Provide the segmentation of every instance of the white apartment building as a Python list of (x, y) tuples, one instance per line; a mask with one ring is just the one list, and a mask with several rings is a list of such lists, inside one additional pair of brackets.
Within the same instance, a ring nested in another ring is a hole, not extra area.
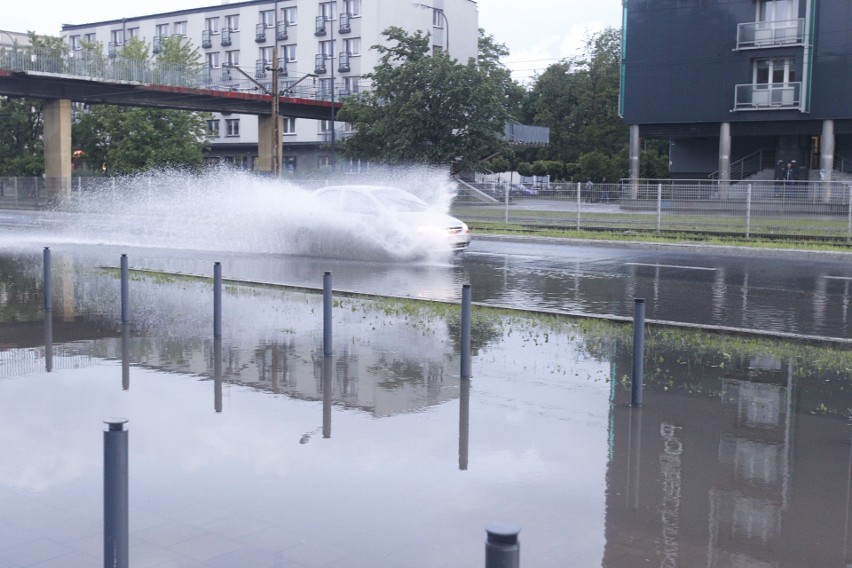
[[(252, 0), (99, 22), (63, 25), (62, 36), (73, 52), (81, 50), (85, 42), (100, 42), (109, 56), (116, 56), (126, 42), (135, 37), (149, 43), (155, 56), (164, 38), (177, 35), (185, 37), (201, 53), (212, 83), (217, 88), (232, 88), (236, 85), (257, 89), (246, 76), (268, 89), (274, 47), (278, 51), (280, 90), (295, 97), (339, 100), (370, 87), (362, 77), (378, 63), (378, 53), (370, 47), (383, 42), (382, 31), (393, 25), (411, 32), (419, 30), (430, 33), (434, 50), (447, 50), (454, 59), (464, 62), (478, 54), (478, 12), (475, 0)], [(212, 162), (224, 161), (246, 169), (254, 169), (258, 151), (258, 120), (257, 116), (214, 114), (208, 125), (211, 141), (207, 159)], [(320, 168), (330, 163), (330, 122), (288, 117), (283, 107), (283, 171)], [(335, 139), (347, 136), (347, 126), (338, 122), (335, 126)]]

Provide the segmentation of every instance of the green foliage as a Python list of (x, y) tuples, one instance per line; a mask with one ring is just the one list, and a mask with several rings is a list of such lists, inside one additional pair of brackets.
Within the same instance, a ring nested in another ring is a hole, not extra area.
[(531, 164), (526, 162), (522, 162), (517, 165), (517, 170), (519, 174), (524, 177), (529, 177), (534, 175), (533, 168)]
[[(203, 165), (203, 145), (206, 135), (206, 114), (195, 112), (103, 105), (89, 108), (73, 126), (72, 136), (75, 148), (83, 150), (90, 167), (103, 169), (108, 174), (131, 174), (154, 168), (194, 168)], [(160, 54), (156, 60), (149, 59), (150, 45), (137, 38), (132, 38), (123, 48), (120, 61), (131, 69), (154, 68), (166, 73), (172, 66), (198, 66), (201, 56), (195, 47), (178, 35), (162, 41)], [(101, 46), (92, 46), (88, 52), (94, 64), (103, 59)]]
[(357, 132), (343, 143), (347, 156), (391, 164), (419, 163), (474, 169), (482, 158), (504, 148), (500, 138), (507, 116), (507, 72), (498, 65), (497, 58), (504, 51), (489, 38), (480, 38), (480, 59), (461, 64), (443, 52), (430, 54), (430, 36), (418, 31), (411, 35), (396, 26), (382, 32), (388, 44), (372, 46), (380, 55), (379, 62), (372, 72), (364, 77), (372, 80), (372, 91), (346, 100), (337, 118), (352, 124)]
[(487, 169), (495, 173), (500, 173), (508, 171), (511, 169), (511, 164), (508, 158), (502, 156), (498, 156), (490, 160), (486, 165)]
[(0, 176), (27, 176), (40, 175), (44, 172), (42, 134), (43, 128), (42, 100), (34, 99), (22, 99), (0, 98), (0, 154)]

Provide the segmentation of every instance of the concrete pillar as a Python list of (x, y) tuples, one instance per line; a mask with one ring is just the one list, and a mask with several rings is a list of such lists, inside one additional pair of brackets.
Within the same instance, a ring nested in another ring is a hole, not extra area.
[(639, 125), (630, 125), (629, 140), (629, 167), (631, 187), (630, 188), (630, 199), (638, 199), (639, 190), (640, 168), (640, 130)]
[(720, 124), (719, 147), (719, 194), (723, 200), (728, 197), (731, 178), (731, 140), (730, 123), (724, 122)]
[[(274, 123), (271, 116), (261, 115), (258, 118), (258, 156), (256, 166), (258, 170), (268, 172), (273, 172), (273, 152), (272, 143), (273, 135), (272, 131)], [(279, 145), (277, 155), (282, 156), (283, 142), (283, 137), (279, 136), (277, 141)], [(279, 116), (278, 133), (283, 132), (283, 117)]]
[(71, 101), (68, 99), (44, 100), (43, 110), (44, 124), (44, 156), (46, 189), (48, 197), (54, 198), (56, 197), (63, 198), (70, 195), (71, 185), (72, 160), (71, 141)]
[(828, 119), (823, 121), (822, 130), (821, 141), (820, 171), (825, 174), (820, 178), (824, 181), (831, 181), (834, 167), (835, 141), (834, 120)]

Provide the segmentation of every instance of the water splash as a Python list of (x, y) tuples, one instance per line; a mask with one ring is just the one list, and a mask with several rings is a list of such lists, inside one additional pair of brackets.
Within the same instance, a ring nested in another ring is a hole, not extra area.
[(71, 202), (45, 216), (42, 226), (68, 242), (78, 243), (237, 252), (288, 254), (381, 260), (446, 259), (450, 252), (449, 244), (444, 237), (427, 239), (415, 234), (416, 229), (395, 218), (376, 216), (366, 221), (331, 211), (314, 197), (313, 190), (325, 185), (360, 184), (388, 185), (408, 190), (427, 202), (436, 215), (446, 215), (455, 195), (455, 189), (445, 171), (429, 168), (372, 169), (368, 174), (348, 175), (311, 181), (277, 180), (227, 168), (215, 168), (199, 174), (165, 170), (140, 175), (105, 179), (96, 188), (75, 192)]

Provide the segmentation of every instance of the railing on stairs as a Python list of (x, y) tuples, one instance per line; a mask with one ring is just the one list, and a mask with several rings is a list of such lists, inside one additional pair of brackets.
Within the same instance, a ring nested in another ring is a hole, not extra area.
[[(764, 149), (760, 149), (732, 163), (730, 167), (730, 181), (742, 181), (748, 177), (768, 168), (774, 168), (775, 152), (771, 150)], [(707, 177), (718, 181), (720, 173), (717, 169)]]

